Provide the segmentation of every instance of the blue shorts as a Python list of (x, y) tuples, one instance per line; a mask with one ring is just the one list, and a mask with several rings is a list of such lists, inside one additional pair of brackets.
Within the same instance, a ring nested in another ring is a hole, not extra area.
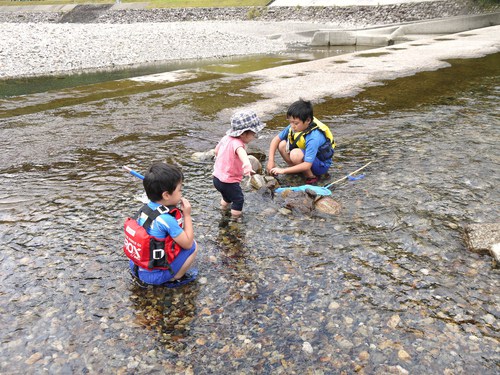
[(311, 169), (314, 175), (319, 176), (323, 175), (323, 174), (327, 173), (331, 165), (331, 164), (324, 161), (321, 161), (317, 158), (316, 157), (312, 165)]
[(218, 178), (214, 176), (213, 181), (214, 186), (222, 195), (223, 200), (228, 203), (231, 203), (231, 209), (238, 211), (242, 211), (244, 202), (244, 195), (239, 182), (233, 183), (227, 183), (221, 182)]
[[(141, 281), (147, 284), (155, 285), (159, 285), (164, 283), (168, 281), (174, 277), (184, 264), (190, 255), (192, 255), (196, 249), (197, 245), (195, 241), (190, 249), (182, 249), (174, 260), (170, 265), (174, 273), (173, 275), (169, 270), (160, 270), (162, 269), (150, 270), (144, 269), (139, 267), (138, 272), (138, 276)], [(134, 264), (130, 259), (129, 266), (132, 272), (134, 272)]]
[[(316, 157), (312, 164), (311, 169), (312, 173), (316, 176), (320, 176), (328, 172), (329, 169), (331, 165), (332, 164), (331, 159), (327, 161), (321, 161)], [(301, 150), (304, 154), (305, 156), (305, 150)]]

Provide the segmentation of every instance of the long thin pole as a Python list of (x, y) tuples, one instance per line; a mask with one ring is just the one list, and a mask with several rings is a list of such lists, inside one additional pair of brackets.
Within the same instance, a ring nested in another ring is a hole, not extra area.
[(369, 166), (373, 161), (371, 161), (366, 164), (353, 172), (347, 175), (342, 178), (331, 183), (325, 186), (325, 188), (329, 188), (333, 185), (338, 183), (359, 172)]
[(134, 176), (142, 180), (144, 180), (144, 176), (127, 166), (123, 166), (124, 171), (125, 170)]

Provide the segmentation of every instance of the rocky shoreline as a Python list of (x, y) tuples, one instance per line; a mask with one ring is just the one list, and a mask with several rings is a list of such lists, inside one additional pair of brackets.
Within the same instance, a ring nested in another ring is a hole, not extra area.
[(377, 25), (395, 24), (418, 20), (487, 13), (484, 8), (475, 7), (471, 1), (463, 0), (458, 2), (443, 1), (411, 3), (383, 6), (322, 7), (216, 8), (162, 9), (137, 9), (113, 10), (113, 5), (80, 5), (67, 12), (41, 12), (13, 11), (0, 6), (0, 79), (76, 73), (86, 71), (121, 68), (142, 64), (153, 64), (174, 60), (216, 58), (241, 55), (278, 53), (284, 51), (300, 37), (302, 33), (323, 28), (351, 29)]
[(13, 23), (92, 23), (125, 24), (151, 22), (155, 23), (189, 21), (278, 21), (333, 23), (343, 26), (351, 26), (355, 27), (408, 22), (420, 20), (466, 15), (480, 14), (499, 10), (500, 6), (492, 6), (485, 8), (470, 0), (460, 1), (441, 1), (406, 3), (390, 5), (372, 6), (316, 7), (245, 7), (223, 8), (169, 8), (113, 10), (111, 4), (99, 5), (79, 5), (69, 12), (0, 12), (0, 22)]

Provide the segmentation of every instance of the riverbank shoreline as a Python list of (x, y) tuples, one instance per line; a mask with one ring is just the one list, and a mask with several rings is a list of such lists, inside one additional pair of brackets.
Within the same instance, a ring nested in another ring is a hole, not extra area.
[(293, 43), (300, 43), (300, 36), (318, 29), (348, 29), (391, 24), (441, 17), (480, 13), (482, 10), (469, 1), (456, 2), (434, 1), (435, 2), (407, 3), (378, 6), (320, 7), (202, 8), (136, 9), (111, 10), (111, 5), (77, 5), (71, 12), (35, 12), (36, 6), (24, 7), (22, 11), (7, 11), (6, 6), (0, 8), (0, 79), (71, 74), (177, 60), (214, 58), (283, 52)]
[(166, 22), (211, 21), (251, 21), (274, 22), (302, 22), (333, 23), (346, 27), (363, 27), (450, 17), (481, 14), (500, 10), (500, 6), (481, 6), (470, 0), (448, 1), (439, 0), (435, 1), (409, 1), (392, 4), (372, 5), (324, 6), (284, 6), (250, 7), (194, 8), (148, 8), (148, 3), (85, 4), (11, 6), (0, 6), (0, 22), (15, 23), (115, 23), (123, 24), (149, 22), (157, 23)]

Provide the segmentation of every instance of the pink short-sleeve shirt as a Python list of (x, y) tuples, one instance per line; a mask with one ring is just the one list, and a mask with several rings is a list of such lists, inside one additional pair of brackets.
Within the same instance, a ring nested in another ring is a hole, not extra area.
[(236, 152), (239, 147), (246, 147), (244, 142), (239, 138), (233, 137), (226, 135), (220, 141), (216, 147), (217, 156), (215, 162), (213, 175), (218, 178), (221, 182), (230, 183), (241, 182), (243, 175), (243, 170), (242, 163)]

